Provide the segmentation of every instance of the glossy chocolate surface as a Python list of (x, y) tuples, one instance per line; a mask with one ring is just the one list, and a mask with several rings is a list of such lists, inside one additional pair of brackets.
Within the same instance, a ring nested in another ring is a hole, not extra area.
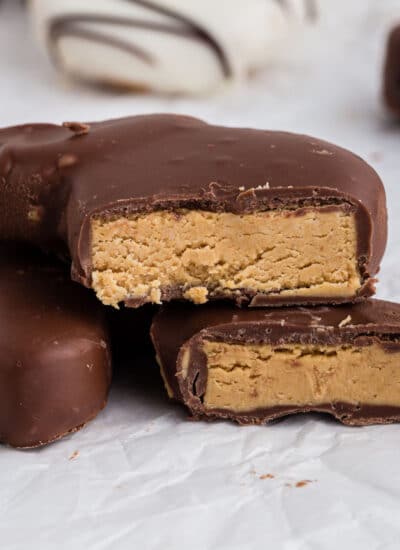
[[(343, 422), (349, 424), (384, 423), (400, 419), (400, 407), (380, 407), (335, 403), (324, 404), (317, 408), (289, 407), (275, 407), (265, 410), (255, 410), (237, 415), (233, 412), (218, 410), (207, 411), (202, 405), (201, 398), (205, 391), (207, 380), (206, 359), (202, 350), (202, 342), (207, 340), (239, 344), (318, 344), (332, 346), (347, 344), (355, 346), (366, 346), (377, 342), (389, 353), (395, 352), (400, 353), (400, 304), (376, 300), (369, 300), (358, 304), (333, 307), (329, 306), (305, 308), (239, 309), (226, 304), (212, 304), (200, 307), (172, 304), (163, 307), (154, 319), (151, 332), (154, 345), (167, 383), (174, 397), (187, 405), (194, 417), (231, 418), (243, 423), (263, 423), (288, 414), (312, 411), (328, 412)], [(181, 363), (184, 352), (189, 349), (191, 359), (187, 379), (183, 380)]]
[(53, 262), (29, 249), (11, 246), (0, 246), (0, 441), (16, 447), (34, 447), (48, 443), (78, 429), (95, 417), (105, 404), (111, 379), (111, 367), (108, 335), (103, 315), (103, 308), (89, 292), (70, 280), (63, 266)]
[[(32, 242), (67, 255), (72, 259), (73, 277), (87, 286), (91, 285), (90, 221), (94, 216), (111, 217), (131, 213), (180, 208), (226, 211), (240, 214), (259, 210), (321, 206), (345, 204), (355, 211), (358, 230), (358, 263), (363, 282), (359, 297), (373, 294), (373, 278), (377, 272), (385, 248), (387, 235), (387, 218), (384, 188), (375, 171), (358, 157), (346, 150), (310, 137), (287, 133), (213, 126), (193, 118), (173, 115), (148, 115), (90, 124), (70, 123), (60, 126), (44, 124), (21, 126), (0, 130), (0, 191), (3, 199), (0, 204), (0, 239), (14, 239)], [(256, 295), (253, 305), (265, 305), (269, 300), (257, 299)]]

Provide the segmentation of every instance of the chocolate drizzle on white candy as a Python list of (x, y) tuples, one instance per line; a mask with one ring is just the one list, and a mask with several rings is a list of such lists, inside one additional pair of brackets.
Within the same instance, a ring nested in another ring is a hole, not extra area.
[(35, 24), (40, 38), (47, 48), (54, 63), (68, 73), (85, 79), (124, 87), (172, 93), (205, 93), (213, 90), (226, 81), (240, 78), (264, 65), (271, 57), (275, 48), (288, 33), (293, 21), (303, 21), (311, 18), (314, 12), (314, 0), (241, 0), (232, 5), (232, 0), (203, 0), (199, 2), (188, 2), (184, 0), (99, 0), (94, 3), (88, 0), (33, 0), (31, 4)]

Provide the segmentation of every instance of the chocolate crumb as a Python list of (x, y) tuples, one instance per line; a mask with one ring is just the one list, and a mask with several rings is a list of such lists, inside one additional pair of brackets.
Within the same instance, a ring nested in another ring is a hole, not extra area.
[(70, 455), (69, 460), (74, 460), (78, 458), (80, 453), (77, 449), (76, 451), (75, 451)]
[(89, 133), (90, 127), (90, 126), (91, 125), (78, 122), (64, 122), (62, 125), (70, 130), (77, 136), (85, 135)]
[(295, 487), (298, 488), (304, 487), (313, 482), (312, 480), (301, 480), (295, 484)]
[(275, 476), (269, 473), (268, 474), (264, 474), (259, 476), (260, 481), (261, 480), (270, 479), (274, 479), (275, 477)]

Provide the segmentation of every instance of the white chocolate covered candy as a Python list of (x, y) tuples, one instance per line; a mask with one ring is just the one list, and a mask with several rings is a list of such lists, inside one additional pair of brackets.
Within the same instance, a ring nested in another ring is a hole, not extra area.
[(37, 35), (48, 51), (55, 65), (69, 74), (91, 81), (132, 88), (170, 93), (202, 94), (212, 91), (227, 81), (241, 78), (265, 65), (272, 57), (294, 26), (311, 18), (315, 9), (315, 0), (71, 0), (31, 0), (30, 4)]

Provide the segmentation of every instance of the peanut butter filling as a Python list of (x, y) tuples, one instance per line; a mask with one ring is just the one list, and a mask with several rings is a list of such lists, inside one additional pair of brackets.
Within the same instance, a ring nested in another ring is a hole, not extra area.
[(247, 412), (259, 409), (281, 406), (315, 407), (333, 402), (343, 402), (351, 404), (400, 406), (400, 353), (387, 353), (383, 347), (378, 344), (361, 347), (348, 345), (334, 346), (312, 345), (241, 345), (208, 341), (203, 345), (207, 358), (208, 379), (203, 402), (206, 409), (224, 409), (236, 412)]
[(104, 304), (116, 306), (123, 300), (134, 299), (160, 304), (163, 290), (180, 289), (184, 298), (198, 304), (205, 303), (213, 293), (237, 293), (244, 289), (249, 292), (296, 297), (326, 296), (330, 298), (354, 296), (361, 285), (356, 256), (357, 239), (355, 215), (342, 209), (321, 208), (300, 211), (274, 210), (240, 215), (226, 212), (220, 213), (196, 210), (160, 211), (109, 219), (95, 218), (92, 222), (92, 283), (98, 297)]

